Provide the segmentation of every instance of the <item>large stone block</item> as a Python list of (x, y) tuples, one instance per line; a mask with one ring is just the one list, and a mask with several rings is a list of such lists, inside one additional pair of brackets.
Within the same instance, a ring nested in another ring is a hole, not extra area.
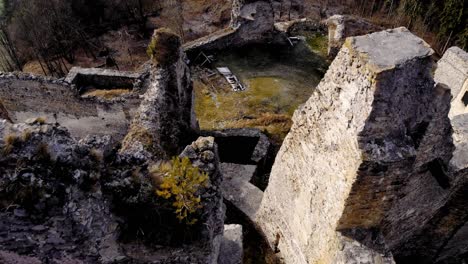
[(243, 257), (243, 229), (241, 225), (233, 224), (229, 225), (224, 225), (224, 234), (223, 239), (221, 245), (220, 254), (218, 260), (218, 264), (241, 264)]
[(357, 36), (366, 34), (381, 30), (383, 29), (378, 26), (373, 24), (366, 20), (361, 18), (347, 15), (334, 15), (327, 20), (329, 37), (328, 54), (329, 58), (334, 58), (338, 53), (345, 41), (347, 37)]
[[(403, 184), (421, 171), (430, 176), (427, 167), (433, 161), (448, 162), (453, 148), (443, 140), (450, 131), (448, 119), (443, 119), (443, 112), (449, 109), (443, 102), (447, 98), (447, 92), (435, 89), (431, 74), (433, 50), (424, 42), (403, 27), (358, 37), (348, 38), (320, 84), (307, 103), (295, 112), (293, 119), (294, 123), (279, 152), (272, 170), (270, 181), (257, 216), (257, 222), (262, 228), (271, 244), (288, 263), (352, 263), (358, 256), (344, 252), (342, 235), (358, 241), (369, 240), (366, 235), (354, 236), (356, 230), (373, 237), (375, 233), (380, 234), (382, 223), (393, 204)], [(368, 248), (381, 255), (383, 260), (391, 262), (385, 245), (377, 247), (377, 243), (369, 243)], [(441, 188), (434, 176), (429, 185), (435, 188)], [(439, 133), (434, 132), (435, 123), (445, 125)], [(429, 145), (440, 150), (431, 152)]]
[(451, 159), (450, 164), (453, 170), (457, 171), (462, 170), (468, 168), (468, 114), (463, 114), (452, 117), (451, 121), (453, 132), (453, 142), (455, 146), (455, 150)]
[(438, 63), (436, 72), (435, 73), (435, 81), (446, 85), (450, 88), (452, 96), (452, 108), (450, 112), (450, 117), (466, 113), (468, 113), (468, 53), (457, 47), (452, 47), (447, 50), (442, 58)]

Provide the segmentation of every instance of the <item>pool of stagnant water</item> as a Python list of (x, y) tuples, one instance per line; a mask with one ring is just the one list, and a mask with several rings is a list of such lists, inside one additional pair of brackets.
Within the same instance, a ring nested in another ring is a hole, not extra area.
[(324, 53), (324, 48), (327, 44), (325, 36), (318, 36), (300, 42), (293, 46), (288, 45), (284, 46), (264, 44), (251, 45), (240, 48), (226, 50), (214, 54), (215, 62), (211, 65), (212, 69), (219, 67), (228, 67), (241, 81), (246, 87), (245, 91), (232, 91), (223, 78), (219, 77), (217, 81), (195, 79), (196, 103), (196, 113), (199, 120), (201, 129), (208, 130), (215, 130), (228, 128), (255, 127), (264, 131), (275, 141), (280, 143), (287, 133), (291, 125), (291, 117), (300, 104), (305, 103), (322, 78), (329, 65)]

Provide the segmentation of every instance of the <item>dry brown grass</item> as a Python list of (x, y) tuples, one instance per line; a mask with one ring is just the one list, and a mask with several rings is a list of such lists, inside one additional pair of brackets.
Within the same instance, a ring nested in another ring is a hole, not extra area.
[(83, 96), (90, 97), (97, 97), (107, 99), (112, 99), (129, 93), (132, 91), (129, 89), (111, 89), (109, 90), (94, 90), (84, 93)]
[(236, 124), (240, 125), (251, 126), (268, 126), (282, 124), (287, 126), (291, 126), (292, 122), (289, 116), (283, 114), (263, 113), (258, 117), (253, 119), (243, 119), (236, 122)]
[(15, 146), (21, 141), (19, 137), (18, 137), (14, 134), (9, 134), (5, 136), (4, 140), (5, 144), (3, 148), (3, 154), (5, 155), (10, 154)]
[(28, 129), (27, 129), (23, 131), (22, 136), (22, 141), (24, 142), (28, 141), (31, 137), (32, 136), (32, 132)]
[(229, 124), (229, 127), (235, 128), (252, 127), (257, 128), (263, 131), (268, 134), (272, 141), (276, 144), (281, 144), (283, 140), (286, 136), (290, 129), (292, 125), (292, 121), (290, 117), (286, 115), (282, 114), (267, 113), (263, 113), (258, 116), (252, 119), (244, 119), (238, 120)]
[(39, 117), (33, 122), (36, 124), (42, 125), (46, 123), (46, 118), (44, 117)]
[(89, 153), (89, 158), (97, 163), (102, 163), (103, 159), (104, 159), (103, 154), (102, 152), (96, 149), (92, 148)]
[(142, 144), (146, 151), (153, 153), (156, 151), (154, 145), (154, 138), (152, 134), (145, 128), (138, 125), (132, 125), (129, 131), (126, 136), (123, 140), (121, 149), (123, 150), (127, 150), (132, 148), (132, 146), (138, 142)]
[(49, 150), (49, 147), (47, 143), (43, 142), (37, 146), (36, 153), (36, 158), (40, 160), (47, 161), (49, 161), (51, 158)]

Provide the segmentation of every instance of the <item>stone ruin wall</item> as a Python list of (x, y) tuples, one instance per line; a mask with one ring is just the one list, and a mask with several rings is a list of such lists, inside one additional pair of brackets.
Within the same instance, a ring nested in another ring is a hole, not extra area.
[(467, 103), (463, 102), (464, 95), (468, 97), (468, 53), (457, 47), (452, 47), (446, 51), (444, 55), (438, 63), (438, 66), (434, 78), (440, 83), (445, 84), (450, 87), (452, 98), (452, 107), (450, 113), (451, 118), (455, 116), (468, 113)]
[[(438, 63), (436, 72), (434, 77), (436, 81), (449, 87), (452, 94), (451, 107), (449, 115), (451, 123), (453, 136), (453, 142), (455, 149), (450, 164), (450, 169), (458, 175), (455, 179), (459, 182), (454, 184), (458, 186), (457, 190), (452, 192), (449, 206), (445, 206), (444, 209), (453, 213), (448, 215), (453, 218), (444, 217), (446, 218), (439, 217), (439, 222), (450, 220), (451, 221), (464, 216), (461, 213), (466, 210), (467, 193), (468, 193), (466, 180), (468, 172), (468, 114), (465, 103), (463, 99), (467, 91), (468, 81), (468, 53), (457, 47), (452, 47), (446, 51), (442, 58)], [(458, 256), (468, 251), (468, 223), (465, 223), (451, 233), (451, 239), (445, 242), (444, 248), (439, 255), (439, 260), (443, 263), (455, 263), (459, 262)], [(439, 233), (430, 232), (429, 234), (433, 236), (439, 236)], [(440, 228), (435, 230), (440, 232)], [(456, 212), (457, 208), (460, 211)]]
[[(166, 45), (171, 45), (174, 49), (173, 54), (167, 54), (174, 62), (168, 65), (153, 63), (150, 69), (150, 77), (149, 86), (143, 97), (143, 99), (133, 120), (128, 134), (125, 138), (122, 145), (121, 153), (136, 153), (140, 156), (148, 157), (155, 156), (160, 159), (164, 158), (168, 159), (180, 152), (182, 147), (189, 143), (192, 139), (190, 137), (196, 134), (199, 129), (194, 109), (194, 94), (190, 71), (186, 62), (187, 60), (179, 41), (176, 48), (174, 43), (167, 42)], [(172, 37), (179, 38), (176, 34), (156, 30), (153, 36), (159, 42), (163, 43)]]
[(334, 15), (327, 19), (326, 23), (328, 24), (328, 56), (332, 59), (336, 57), (347, 37), (363, 35), (382, 30), (384, 29), (371, 23), (365, 19), (348, 15)]
[(234, 0), (232, 6), (231, 21), (229, 27), (215, 32), (209, 35), (193, 41), (184, 44), (184, 49), (189, 58), (194, 58), (202, 51), (214, 51), (224, 49), (231, 47), (239, 47), (247, 44), (256, 43), (263, 43), (277, 41), (279, 37), (274, 27), (274, 17), (273, 6), (269, 1), (255, 0)]
[[(12, 203), (18, 204), (15, 210), (0, 210), (0, 263), (5, 260), (38, 262), (48, 260), (59, 263), (69, 262), (78, 263), (150, 262), (177, 263), (218, 263), (221, 245), (229, 242), (223, 236), (225, 210), (220, 189), (222, 178), (219, 168), (219, 158), (217, 146), (212, 137), (200, 137), (195, 141), (197, 125), (193, 112), (193, 94), (189, 71), (182, 49), (177, 49), (178, 59), (163, 66), (152, 63), (149, 73), (149, 85), (141, 101), (137, 92), (125, 98), (138, 111), (133, 115), (132, 128), (128, 133), (122, 146), (112, 138), (114, 132), (105, 126), (87, 128), (89, 124), (83, 124), (83, 119), (92, 117), (103, 124), (97, 108), (106, 106), (106, 111), (111, 111), (113, 107), (129, 106), (118, 100), (108, 102), (81, 98), (73, 85), (63, 81), (29, 75), (5, 74), (0, 81), (2, 100), (16, 123), (0, 120), (0, 150), (7, 155), (0, 155), (0, 206)], [(155, 199), (155, 177), (150, 170), (156, 161), (179, 155), (190, 159), (192, 164), (208, 174), (210, 183), (199, 195), (203, 197), (199, 223), (186, 235), (172, 234), (183, 229), (173, 214), (172, 203), (162, 204)], [(47, 114), (60, 113), (78, 123), (79, 131), (62, 119), (41, 121), (37, 119), (24, 122), (18, 118), (23, 111), (36, 115), (43, 112)], [(161, 150), (143, 154), (136, 149), (128, 148), (128, 144), (138, 145), (138, 135), (143, 129), (149, 129), (151, 141), (144, 144), (162, 145)], [(38, 199), (23, 199), (15, 194), (24, 192), (33, 196), (37, 195)], [(30, 203), (35, 208), (34, 213), (46, 216), (38, 219), (31, 217)], [(142, 240), (158, 243), (159, 247), (146, 247)], [(132, 225), (138, 225), (136, 237), (132, 238)], [(131, 116), (123, 116), (119, 122), (127, 123)], [(26, 251), (23, 242), (26, 235), (29, 239)], [(124, 240), (120, 239), (123, 234), (131, 237)], [(60, 189), (63, 193), (66, 187), (67, 195), (61, 195)], [(40, 230), (33, 229), (40, 223)]]
[(131, 95), (122, 100), (117, 99), (112, 101), (93, 98), (81, 98), (75, 86), (65, 81), (19, 73), (5, 73), (0, 76), (0, 99), (11, 120), (16, 123), (20, 123), (32, 118), (44, 118), (49, 122), (57, 122), (70, 130), (72, 135), (79, 138), (91, 134), (101, 134), (112, 135), (118, 140), (123, 138), (127, 131), (131, 119), (139, 105), (141, 100), (137, 94)]
[(145, 73), (123, 71), (101, 68), (89, 68), (73, 67), (66, 76), (65, 82), (76, 85), (79, 90), (84, 86), (91, 86), (94, 88), (111, 90), (109, 89), (130, 89), (141, 94), (144, 87), (142, 83), (144, 78)]
[(397, 261), (416, 261), (422, 263), (444, 262), (443, 255), (456, 260), (467, 250), (466, 243), (458, 243), (466, 233), (466, 207), (467, 170), (452, 170), (449, 165), (453, 158), (452, 129), (448, 115), (450, 108), (450, 92), (444, 84), (435, 85), (430, 72), (432, 68), (431, 51), (427, 44), (403, 28), (348, 39), (315, 92), (305, 105), (297, 110), (293, 118), (294, 124), (284, 142), (274, 164), (269, 183), (256, 220), (266, 235), (271, 245), (287, 263), (364, 263), (393, 263), (392, 254)]

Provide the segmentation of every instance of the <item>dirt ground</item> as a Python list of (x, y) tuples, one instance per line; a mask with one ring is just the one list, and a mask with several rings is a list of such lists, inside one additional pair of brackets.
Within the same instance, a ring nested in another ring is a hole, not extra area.
[[(103, 67), (131, 71), (137, 70), (142, 64), (148, 60), (146, 53), (146, 49), (149, 42), (149, 37), (154, 29), (162, 27), (167, 27), (178, 33), (182, 37), (184, 41), (189, 41), (209, 34), (225, 27), (229, 25), (232, 1), (206, 0), (199, 0), (195, 1), (162, 1), (162, 10), (158, 15), (152, 16), (147, 18), (146, 29), (146, 36), (140, 31), (136, 25), (130, 25), (124, 26), (116, 30), (111, 30), (100, 36), (89, 40), (86, 51), (82, 48), (78, 48), (75, 52), (75, 59), (72, 63), (66, 62), (65, 65), (68, 70), (73, 66), (88, 67)], [(35, 74), (46, 75), (41, 66), (37, 61), (30, 61), (24, 65), (23, 71)], [(106, 58), (109, 57), (115, 61), (116, 65), (106, 65)], [(89, 54), (91, 50), (93, 54)]]

